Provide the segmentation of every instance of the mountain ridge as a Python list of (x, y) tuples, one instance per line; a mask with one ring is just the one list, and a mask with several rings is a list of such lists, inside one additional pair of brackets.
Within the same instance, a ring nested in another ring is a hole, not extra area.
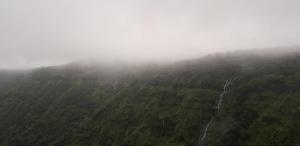
[[(300, 128), (299, 122), (300, 104), (300, 53), (289, 53), (281, 55), (261, 55), (246, 53), (226, 53), (222, 55), (217, 54), (199, 59), (186, 61), (167, 65), (136, 68), (126, 66), (122, 69), (110, 70), (106, 68), (66, 66), (39, 68), (18, 76), (0, 90), (0, 145), (7, 146), (34, 145), (57, 146), (63, 145), (76, 146), (136, 146), (194, 146), (198, 145), (199, 139), (210, 122), (204, 141), (201, 141), (201, 145), (210, 146), (252, 146), (279, 145), (294, 146), (300, 144)], [(229, 87), (229, 91), (220, 98), (220, 93), (224, 93), (224, 83), (228, 80), (238, 76), (239, 78)], [(222, 108), (216, 109), (216, 103), (221, 100)], [(211, 123), (211, 118), (215, 119)]]

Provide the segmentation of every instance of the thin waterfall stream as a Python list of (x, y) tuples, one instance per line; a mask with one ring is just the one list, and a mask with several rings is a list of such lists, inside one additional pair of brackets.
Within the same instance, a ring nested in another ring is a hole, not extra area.
[[(226, 81), (223, 87), (223, 90), (219, 97), (218, 103), (216, 109), (217, 107), (217, 112), (219, 112), (220, 108), (221, 110), (224, 95), (226, 94), (228, 86), (229, 86), (232, 80), (226, 80)], [(203, 135), (201, 136), (200, 136), (199, 140), (198, 145), (201, 146), (201, 145), (205, 139), (207, 135), (207, 132), (210, 126), (214, 119), (214, 116), (212, 116), (209, 122), (206, 124)]]

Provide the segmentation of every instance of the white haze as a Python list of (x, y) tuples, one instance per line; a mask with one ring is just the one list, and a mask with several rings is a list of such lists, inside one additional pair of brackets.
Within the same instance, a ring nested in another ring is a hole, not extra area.
[(0, 0), (0, 68), (21, 68), (60, 64), (80, 60), (96, 60), (104, 62), (145, 62), (152, 61), (156, 62), (175, 61), (203, 56), (211, 53), (250, 48), (267, 48), (281, 46), (295, 46), (300, 44), (300, 0), (294, 0)]

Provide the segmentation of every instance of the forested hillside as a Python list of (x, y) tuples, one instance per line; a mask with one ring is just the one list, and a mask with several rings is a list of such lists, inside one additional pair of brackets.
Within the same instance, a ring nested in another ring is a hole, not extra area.
[(280, 54), (273, 55), (247, 52), (233, 52), (213, 55), (199, 59), (192, 60), (165, 65), (131, 66), (117, 66), (113, 67), (92, 65), (88, 66), (73, 64), (62, 66), (40, 68), (17, 74), (8, 79), (5, 73), (0, 74), (0, 146), (201, 146), (300, 146), (300, 53)]

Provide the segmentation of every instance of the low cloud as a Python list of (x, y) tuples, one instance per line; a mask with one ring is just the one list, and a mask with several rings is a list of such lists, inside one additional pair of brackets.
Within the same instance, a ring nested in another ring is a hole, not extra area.
[(298, 0), (246, 0), (242, 1), (236, 0), (101, 0), (53, 0), (49, 1), (31, 0), (1, 0), (0, 5), (0, 68), (21, 68), (60, 64), (80, 60), (119, 61), (139, 62), (156, 61), (174, 61), (203, 56), (210, 53), (241, 49), (299, 45), (300, 33), (300, 12)]

